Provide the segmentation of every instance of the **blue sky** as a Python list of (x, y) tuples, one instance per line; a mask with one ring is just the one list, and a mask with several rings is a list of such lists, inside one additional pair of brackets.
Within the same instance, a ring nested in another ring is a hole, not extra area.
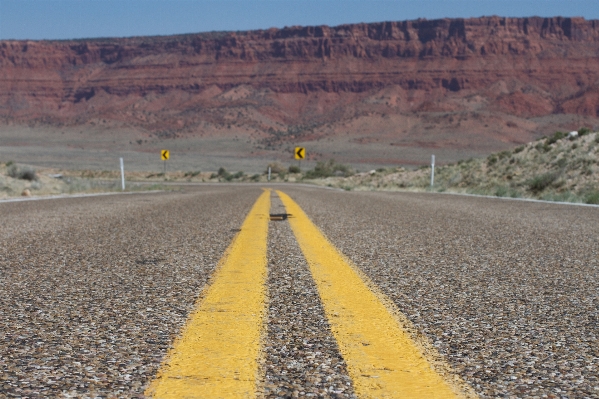
[(346, 23), (374, 22), (423, 18), (432, 19), (447, 17), (460, 17), (464, 18), (493, 15), (513, 17), (532, 16), (582, 16), (588, 19), (599, 19), (599, 0), (0, 0), (0, 39), (63, 39), (105, 37), (117, 37), (178, 34), (212, 31), (264, 29), (296, 25), (326, 25), (333, 26)]

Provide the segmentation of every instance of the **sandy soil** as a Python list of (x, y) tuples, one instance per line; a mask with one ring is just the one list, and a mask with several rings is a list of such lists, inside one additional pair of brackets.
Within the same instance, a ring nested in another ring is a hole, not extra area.
[[(429, 164), (431, 154), (435, 154), (438, 166), (473, 157), (484, 157), (494, 152), (513, 148), (554, 132), (558, 126), (570, 126), (577, 129), (582, 126), (599, 126), (599, 120), (575, 115), (563, 115), (526, 119), (477, 111), (473, 109), (468, 111), (415, 113), (416, 114), (363, 112), (353, 116), (342, 116), (335, 122), (296, 127), (273, 123), (269, 131), (254, 129), (240, 122), (222, 126), (211, 125), (189, 131), (164, 135), (129, 126), (89, 123), (79, 126), (62, 127), (54, 126), (28, 126), (0, 124), (0, 162), (12, 161), (42, 167), (75, 170), (118, 170), (120, 157), (124, 158), (127, 170), (150, 172), (161, 172), (164, 166), (159, 157), (160, 149), (169, 149), (172, 154), (167, 166), (169, 170), (217, 171), (221, 166), (230, 171), (243, 171), (250, 174), (262, 172), (268, 163), (276, 161), (288, 166), (295, 163), (292, 150), (297, 146), (305, 147), (307, 155), (301, 166), (310, 169), (318, 162), (332, 159), (349, 165), (359, 171), (396, 166), (416, 167)], [(253, 115), (251, 121), (260, 115)]]

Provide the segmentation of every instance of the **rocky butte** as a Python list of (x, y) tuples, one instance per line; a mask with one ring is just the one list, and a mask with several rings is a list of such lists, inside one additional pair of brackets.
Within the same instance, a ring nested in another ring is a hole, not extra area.
[(470, 19), (447, 19), (274, 29), (242, 32), (219, 32), (160, 37), (107, 38), (64, 41), (0, 41), (0, 123), (6, 133), (17, 126), (56, 132), (82, 126), (95, 129), (96, 134), (121, 129), (132, 150), (153, 151), (165, 140), (184, 141), (190, 152), (200, 140), (243, 140), (246, 149), (238, 153), (270, 158), (296, 144), (308, 145), (312, 159), (334, 155), (344, 161), (370, 163), (418, 163), (416, 158), (436, 147), (449, 161), (508, 147), (557, 130), (599, 126), (599, 21), (580, 18), (505, 18), (495, 16)]

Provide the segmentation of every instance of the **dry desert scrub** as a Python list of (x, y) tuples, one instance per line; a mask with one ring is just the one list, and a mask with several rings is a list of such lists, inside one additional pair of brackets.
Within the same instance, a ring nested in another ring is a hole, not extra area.
[(311, 179), (312, 183), (351, 190), (400, 190), (452, 192), (508, 197), (536, 198), (548, 200), (599, 204), (599, 133), (591, 133), (582, 128), (577, 137), (570, 137), (560, 132), (516, 148), (492, 154), (482, 159), (471, 159), (444, 166), (440, 166), (435, 169), (435, 186), (430, 188), (430, 165), (414, 170), (400, 168), (375, 170), (346, 177), (330, 177), (323, 179)]
[[(119, 172), (105, 171), (60, 171), (52, 169), (35, 169), (30, 166), (17, 164), (10, 161), (5, 163), (0, 163), (0, 199), (25, 195), (30, 196), (40, 196), (70, 194), (112, 192), (121, 191), (121, 182)], [(130, 181), (129, 176), (127, 178), (126, 191), (164, 190), (166, 188), (158, 184), (150, 185), (146, 184), (142, 185)]]

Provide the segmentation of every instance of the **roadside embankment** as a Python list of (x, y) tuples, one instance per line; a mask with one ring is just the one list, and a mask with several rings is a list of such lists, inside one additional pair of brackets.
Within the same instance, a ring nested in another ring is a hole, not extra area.
[(552, 135), (513, 149), (491, 154), (486, 158), (463, 160), (453, 164), (436, 166), (434, 184), (431, 188), (431, 166), (426, 166), (413, 171), (403, 168), (380, 169), (348, 176), (334, 176), (305, 180), (314, 184), (354, 190), (398, 191), (402, 190), (417, 191), (452, 192), (519, 198), (532, 198), (545, 200), (599, 204), (599, 133), (591, 133), (582, 128), (578, 135), (558, 132)]

